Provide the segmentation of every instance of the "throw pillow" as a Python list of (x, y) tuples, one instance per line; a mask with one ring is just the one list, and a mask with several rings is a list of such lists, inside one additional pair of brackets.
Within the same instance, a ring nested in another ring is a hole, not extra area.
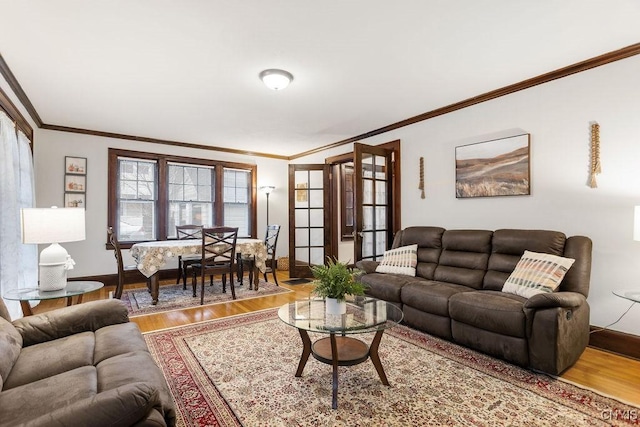
[(376, 268), (376, 272), (385, 273), (392, 273), (406, 275), (415, 276), (416, 272), (417, 258), (417, 244), (416, 244), (385, 251), (382, 261)]
[(504, 284), (502, 291), (522, 296), (527, 298), (540, 293), (547, 293), (555, 291), (559, 286), (566, 273), (576, 260), (573, 259), (560, 257), (555, 255), (525, 251), (515, 268)]

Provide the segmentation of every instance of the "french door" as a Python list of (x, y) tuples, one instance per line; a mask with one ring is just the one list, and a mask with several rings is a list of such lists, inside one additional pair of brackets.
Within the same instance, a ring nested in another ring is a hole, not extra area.
[(393, 238), (392, 212), (393, 188), (392, 182), (393, 176), (393, 150), (385, 148), (357, 143), (354, 146), (355, 199), (354, 255), (355, 260), (381, 260), (385, 252), (391, 245)]
[(291, 164), (289, 169), (289, 277), (312, 277), (310, 266), (324, 264), (330, 250), (330, 220), (331, 216), (329, 191), (330, 169), (328, 164)]

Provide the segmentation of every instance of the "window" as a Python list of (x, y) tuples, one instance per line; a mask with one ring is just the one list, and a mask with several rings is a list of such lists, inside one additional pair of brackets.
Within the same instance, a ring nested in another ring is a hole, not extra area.
[[(188, 224), (201, 225), (212, 225), (216, 223), (214, 212), (214, 197), (215, 167), (202, 167), (169, 163), (168, 168), (168, 203), (167, 238), (177, 238), (175, 226)], [(239, 235), (250, 235), (247, 233), (243, 234)]]
[(118, 240), (129, 241), (154, 240), (156, 236), (155, 229), (157, 192), (156, 187), (156, 161), (143, 161), (126, 158), (118, 158), (119, 177), (118, 194)]
[(255, 165), (224, 162), (121, 150), (109, 148), (109, 225), (113, 224), (119, 240), (125, 243), (176, 238), (176, 225), (193, 224), (208, 226), (225, 225), (239, 228), (239, 237), (256, 237), (255, 183), (257, 169)]
[(247, 224), (249, 223), (248, 219), (248, 207), (251, 194), (250, 175), (247, 171), (226, 169), (224, 173), (224, 225), (231, 227), (239, 227), (238, 235), (248, 235)]

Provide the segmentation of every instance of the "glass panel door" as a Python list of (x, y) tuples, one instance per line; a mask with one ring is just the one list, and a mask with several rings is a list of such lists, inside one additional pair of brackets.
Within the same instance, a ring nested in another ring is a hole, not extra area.
[(289, 205), (290, 219), (289, 224), (290, 230), (289, 271), (290, 277), (312, 277), (310, 266), (323, 264), (329, 254), (330, 240), (330, 232), (329, 191), (329, 166), (324, 164), (318, 165), (309, 165), (295, 164), (289, 166)]
[(354, 248), (356, 260), (369, 260), (378, 261), (382, 259), (385, 250), (389, 248), (392, 242), (391, 203), (392, 159), (392, 150), (356, 143), (354, 147), (356, 206)]

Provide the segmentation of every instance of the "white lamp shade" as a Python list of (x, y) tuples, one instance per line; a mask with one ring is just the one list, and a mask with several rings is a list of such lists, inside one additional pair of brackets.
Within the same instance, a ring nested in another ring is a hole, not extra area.
[(635, 241), (640, 241), (640, 206), (635, 206), (634, 217), (634, 232), (633, 236)]
[(259, 76), (264, 83), (267, 87), (273, 90), (280, 90), (286, 88), (293, 79), (293, 75), (285, 70), (273, 69), (269, 69), (261, 72)]
[(57, 243), (79, 241), (86, 239), (85, 226), (85, 210), (82, 208), (23, 208), (21, 211), (21, 224), (22, 242), (28, 244), (34, 244)]
[(262, 186), (258, 188), (265, 194), (270, 194), (275, 188), (275, 186)]

